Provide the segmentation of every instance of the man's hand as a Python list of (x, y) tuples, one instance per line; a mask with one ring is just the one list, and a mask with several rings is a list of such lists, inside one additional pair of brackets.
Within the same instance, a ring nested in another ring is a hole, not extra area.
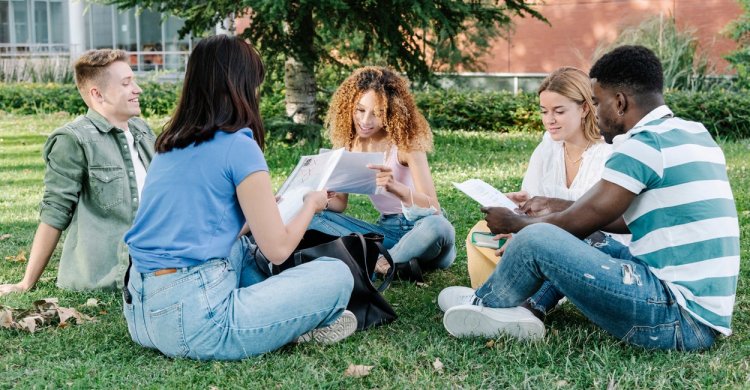
[(528, 224), (527, 221), (528, 217), (516, 214), (514, 211), (504, 207), (482, 207), (481, 211), (486, 214), (485, 219), (490, 230), (493, 234), (516, 233)]
[(0, 285), (0, 296), (6, 295), (11, 293), (20, 292), (24, 292), (28, 290), (23, 284), (19, 283), (15, 284), (6, 284)]

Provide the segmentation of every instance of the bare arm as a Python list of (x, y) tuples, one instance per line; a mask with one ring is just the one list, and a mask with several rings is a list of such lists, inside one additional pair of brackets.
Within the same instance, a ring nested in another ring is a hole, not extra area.
[(248, 225), (256, 242), (265, 256), (274, 264), (282, 264), (297, 246), (315, 213), (320, 211), (325, 207), (327, 199), (326, 191), (312, 191), (306, 195), (303, 207), (291, 221), (286, 225), (282, 221), (271, 186), (270, 175), (265, 171), (258, 171), (247, 176), (237, 187), (237, 195)]
[(564, 210), (535, 217), (515, 214), (510, 210), (503, 208), (482, 208), (491, 231), (495, 233), (514, 233), (531, 224), (543, 222), (550, 223), (560, 227), (574, 235), (580, 238), (585, 237), (597, 230), (602, 229), (609, 230), (610, 226), (616, 227), (623, 214), (632, 202), (636, 195), (622, 187), (604, 180), (601, 180), (577, 201)]
[(391, 169), (383, 165), (371, 165), (370, 168), (379, 170), (377, 177), (377, 185), (383, 187), (388, 192), (398, 197), (401, 202), (407, 205), (412, 205), (412, 198), (415, 205), (427, 208), (431, 206), (435, 207), (439, 213), (440, 207), (427, 159), (425, 152), (419, 151), (415, 151), (405, 154), (405, 159), (413, 179), (415, 191), (411, 191), (408, 186), (395, 180)]
[(0, 296), (13, 292), (24, 292), (33, 288), (38, 281), (47, 265), (56, 247), (61, 235), (61, 231), (43, 222), (39, 225), (33, 240), (31, 251), (26, 269), (25, 274), (21, 282), (14, 284), (8, 284), (0, 285)]

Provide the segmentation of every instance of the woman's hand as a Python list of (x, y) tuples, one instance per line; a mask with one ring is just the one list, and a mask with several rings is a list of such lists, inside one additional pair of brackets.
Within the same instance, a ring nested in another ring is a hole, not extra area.
[(304, 204), (313, 208), (314, 212), (317, 213), (325, 210), (328, 204), (328, 192), (324, 190), (319, 191), (311, 191), (306, 194), (303, 199)]
[(0, 285), (0, 296), (6, 295), (6, 294), (22, 292), (28, 291), (27, 287), (21, 283), (18, 283), (14, 284), (6, 284)]
[(495, 255), (499, 257), (503, 255), (509, 242), (512, 238), (513, 234), (498, 234), (493, 237), (494, 240), (506, 239), (505, 243), (498, 249), (495, 251)]
[(388, 192), (394, 194), (402, 200), (409, 197), (408, 191), (409, 193), (408, 187), (399, 182), (394, 179), (392, 169), (384, 165), (368, 164), (367, 167), (378, 171), (376, 175), (376, 185), (383, 188)]
[(517, 191), (519, 192), (514, 192), (508, 193), (505, 195), (519, 207), (522, 207), (525, 202), (530, 198), (528, 193), (525, 191)]

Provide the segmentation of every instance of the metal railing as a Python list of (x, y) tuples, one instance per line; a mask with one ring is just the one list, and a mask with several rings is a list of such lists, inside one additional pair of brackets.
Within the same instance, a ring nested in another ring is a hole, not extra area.
[(68, 44), (56, 44), (36, 43), (14, 44), (0, 43), (0, 57), (38, 57), (70, 55), (72, 46)]
[[(184, 72), (189, 55), (189, 51), (126, 51), (128, 57), (128, 61), (134, 71), (144, 72), (153, 71), (171, 71)], [(56, 58), (70, 58), (74, 48), (71, 44), (14, 44), (0, 43), (0, 59), (25, 62), (23, 61)]]

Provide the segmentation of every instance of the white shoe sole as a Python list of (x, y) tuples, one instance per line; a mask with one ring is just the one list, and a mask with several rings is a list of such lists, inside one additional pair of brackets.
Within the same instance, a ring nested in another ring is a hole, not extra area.
[(351, 312), (347, 310), (335, 321), (331, 324), (325, 327), (312, 330), (300, 336), (296, 341), (298, 343), (302, 343), (312, 341), (322, 344), (332, 344), (341, 341), (354, 333), (357, 328), (357, 320), (355, 315)]
[(480, 336), (490, 338), (494, 338), (501, 334), (505, 334), (521, 340), (541, 340), (544, 336), (545, 330), (543, 322), (536, 318), (518, 318), (518, 313), (470, 305), (454, 306), (446, 312), (443, 319), (444, 326), (451, 335), (458, 337)]
[(470, 303), (474, 297), (475, 290), (471, 288), (462, 286), (454, 286), (452, 287), (448, 287), (442, 290), (438, 296), (438, 305), (441, 311), (445, 312), (453, 307)]

